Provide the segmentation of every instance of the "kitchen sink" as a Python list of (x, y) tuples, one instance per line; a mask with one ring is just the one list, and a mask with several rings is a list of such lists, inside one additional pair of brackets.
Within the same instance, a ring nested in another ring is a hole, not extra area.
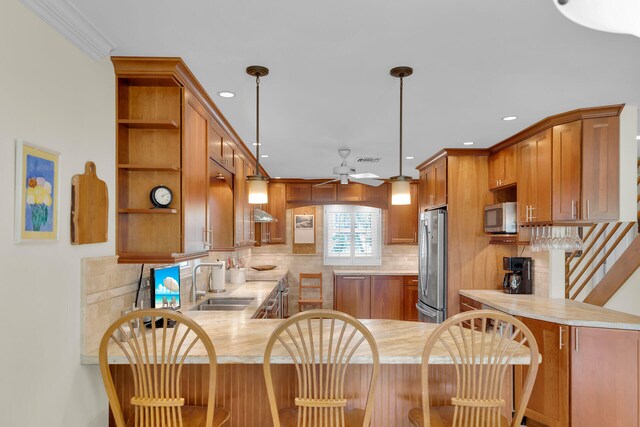
[(191, 309), (191, 310), (202, 311), (239, 311), (245, 309), (255, 298), (211, 298), (204, 301)]

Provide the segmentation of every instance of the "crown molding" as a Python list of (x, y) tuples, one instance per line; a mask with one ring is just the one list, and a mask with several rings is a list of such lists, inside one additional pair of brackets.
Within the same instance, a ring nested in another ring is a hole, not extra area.
[(114, 43), (110, 40), (90, 21), (74, 6), (66, 0), (20, 0), (23, 4), (80, 49), (86, 54), (95, 60), (99, 60), (110, 55), (110, 53), (115, 47)]

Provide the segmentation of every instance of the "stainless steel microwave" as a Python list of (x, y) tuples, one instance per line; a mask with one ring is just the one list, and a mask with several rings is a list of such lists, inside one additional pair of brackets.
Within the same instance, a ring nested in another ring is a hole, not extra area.
[(498, 204), (486, 206), (484, 213), (484, 231), (487, 233), (517, 233), (516, 223), (517, 207), (517, 202), (507, 202)]

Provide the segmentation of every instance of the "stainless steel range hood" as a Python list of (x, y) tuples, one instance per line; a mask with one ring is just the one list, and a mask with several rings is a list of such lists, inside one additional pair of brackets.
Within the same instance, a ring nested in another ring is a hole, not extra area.
[(254, 222), (259, 223), (263, 223), (278, 222), (278, 220), (268, 213), (258, 208), (254, 208)]

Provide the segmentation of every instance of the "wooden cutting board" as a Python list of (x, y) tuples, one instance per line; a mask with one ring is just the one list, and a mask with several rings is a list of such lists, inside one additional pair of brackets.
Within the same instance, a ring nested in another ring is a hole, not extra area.
[(108, 238), (108, 191), (106, 183), (98, 178), (96, 174), (96, 165), (90, 161), (85, 164), (85, 170), (84, 174), (74, 175), (72, 179), (71, 235), (71, 244), (85, 244), (106, 242)]

